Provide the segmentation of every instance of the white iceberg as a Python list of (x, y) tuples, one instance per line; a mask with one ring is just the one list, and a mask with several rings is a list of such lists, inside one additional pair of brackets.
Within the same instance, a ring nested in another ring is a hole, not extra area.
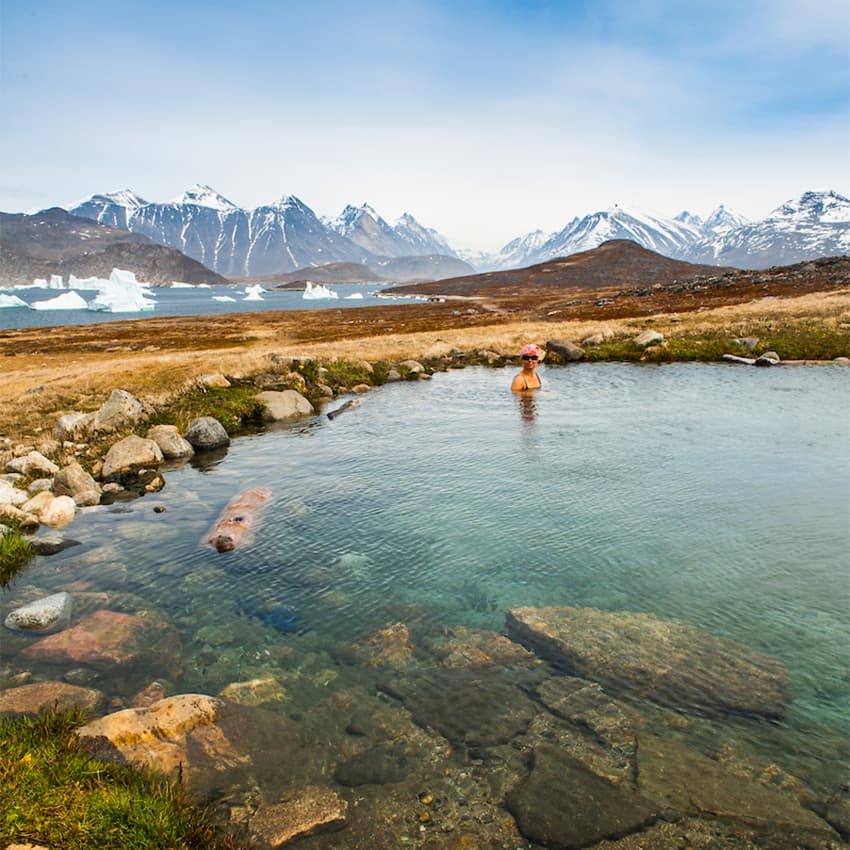
[(348, 300), (353, 299), (363, 299), (364, 297), (363, 293), (359, 292), (358, 292), (348, 295), (344, 297)]
[(212, 296), (212, 300), (220, 302), (235, 302), (236, 299), (230, 296), (223, 295), (225, 296)]
[(48, 288), (48, 283), (46, 279), (40, 278), (36, 278), (31, 285), (21, 285), (14, 288), (20, 289), (37, 288)]
[(137, 281), (134, 273), (114, 268), (108, 281), (103, 279), (97, 296), (87, 307), (91, 310), (113, 312), (129, 312), (152, 311), (155, 307), (155, 301), (148, 297), (151, 293), (147, 286)]
[(303, 299), (336, 299), (339, 297), (337, 293), (322, 284), (316, 284), (308, 280), (306, 283), (306, 288), (303, 295)]
[(245, 290), (245, 296), (243, 300), (254, 301), (263, 301), (262, 295), (265, 291), (261, 285), (255, 285), (247, 286)]
[(52, 274), (47, 288), (54, 289), (65, 289), (64, 281), (62, 276), (57, 274)]
[(104, 282), (104, 279), (95, 277), (81, 279), (72, 274), (69, 277), (68, 289), (75, 290), (100, 290)]
[(35, 301), (30, 304), (32, 309), (45, 311), (50, 310), (76, 310), (80, 309), (84, 310), (88, 307), (87, 303), (77, 292), (69, 291), (50, 299), (39, 301)]
[(173, 281), (170, 288), (176, 289), (195, 288), (194, 285), (185, 282)]
[(14, 295), (8, 295), (0, 292), (0, 308), (13, 307), (24, 307), (29, 308), (29, 304), (18, 297)]

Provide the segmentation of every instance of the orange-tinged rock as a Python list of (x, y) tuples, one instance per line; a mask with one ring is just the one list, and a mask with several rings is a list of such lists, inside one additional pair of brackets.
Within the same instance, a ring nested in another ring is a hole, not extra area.
[(64, 712), (78, 706), (88, 717), (98, 714), (105, 708), (106, 700), (105, 695), (98, 690), (55, 681), (41, 681), (6, 689), (0, 692), (0, 714), (20, 715), (25, 714), (36, 714), (43, 709), (57, 707)]

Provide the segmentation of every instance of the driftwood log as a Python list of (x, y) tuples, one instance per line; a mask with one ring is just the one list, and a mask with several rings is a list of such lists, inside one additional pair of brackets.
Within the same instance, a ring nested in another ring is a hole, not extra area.
[(262, 508), (272, 494), (271, 488), (257, 487), (243, 491), (230, 501), (207, 536), (205, 540), (219, 552), (230, 551), (242, 545), (250, 542), (252, 530), (257, 523)]
[(356, 408), (362, 403), (362, 399), (351, 399), (336, 409), (327, 413), (328, 419), (332, 420), (336, 417), (345, 412)]

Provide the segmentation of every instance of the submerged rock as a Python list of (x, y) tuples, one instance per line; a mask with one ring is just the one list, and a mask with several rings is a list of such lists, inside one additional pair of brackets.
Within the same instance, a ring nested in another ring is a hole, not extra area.
[(335, 780), (342, 785), (354, 787), (369, 784), (381, 785), (402, 782), (408, 776), (408, 759), (397, 745), (381, 744), (356, 755), (339, 765), (334, 774)]
[(272, 848), (278, 848), (296, 839), (340, 829), (346, 824), (348, 803), (329, 789), (311, 785), (285, 794), (274, 804), (261, 806), (250, 819), (250, 830), (255, 838)]
[(372, 667), (390, 667), (397, 670), (406, 669), (412, 661), (414, 648), (408, 627), (402, 623), (394, 623), (355, 641), (351, 645), (340, 650), (340, 654), (344, 657), (352, 656), (360, 662)]
[(34, 715), (44, 710), (56, 708), (62, 711), (68, 711), (77, 707), (87, 716), (98, 715), (106, 706), (106, 697), (102, 692), (93, 688), (81, 687), (62, 682), (50, 681), (42, 681), (11, 688), (4, 688), (0, 694), (0, 714), (23, 715)]
[(529, 776), (510, 791), (506, 799), (506, 806), (516, 819), (520, 830), (528, 839), (555, 850), (586, 847), (605, 839), (614, 839), (639, 831), (657, 820), (659, 807), (625, 784), (615, 784), (590, 772), (580, 763), (557, 747), (545, 744), (535, 748), (533, 768)]
[(590, 608), (547, 607), (510, 609), (507, 616), (508, 630), (515, 639), (532, 648), (570, 674), (598, 682), (612, 694), (625, 693), (661, 704), (714, 714), (739, 713), (782, 719), (791, 700), (791, 683), (787, 668), (779, 661), (735, 642), (716, 637), (690, 624), (664, 620), (648, 613), (608, 612)]
[(48, 634), (66, 628), (70, 622), (72, 609), (72, 596), (66, 592), (60, 592), (35, 601), (16, 609), (9, 613), (5, 620), (5, 627), (15, 631), (22, 631), (34, 634)]

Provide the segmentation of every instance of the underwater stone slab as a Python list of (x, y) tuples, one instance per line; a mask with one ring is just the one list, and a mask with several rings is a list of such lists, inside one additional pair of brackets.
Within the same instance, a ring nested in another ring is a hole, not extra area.
[(641, 733), (638, 743), (638, 783), (640, 792), (664, 805), (692, 815), (744, 824), (762, 829), (801, 832), (822, 837), (838, 837), (831, 826), (812, 811), (801, 806), (798, 800), (731, 771), (718, 762), (677, 741)]
[(531, 840), (554, 850), (570, 850), (586, 847), (605, 839), (619, 838), (641, 830), (657, 820), (657, 806), (625, 784), (614, 784), (590, 772), (579, 762), (555, 746), (544, 744), (535, 748), (533, 768), (528, 778), (517, 785), (507, 795), (506, 806), (515, 817), (521, 833)]
[(253, 834), (271, 848), (277, 848), (295, 839), (340, 829), (346, 824), (348, 803), (329, 789), (318, 786), (307, 786), (284, 796), (275, 804), (261, 806), (250, 820), (250, 829)]
[(352, 787), (370, 784), (381, 785), (402, 782), (408, 775), (408, 761), (401, 749), (391, 744), (383, 744), (364, 751), (341, 763), (335, 770), (334, 777), (339, 784)]
[(572, 675), (598, 682), (611, 694), (625, 693), (660, 704), (721, 715), (730, 713), (782, 718), (791, 699), (791, 683), (787, 668), (779, 661), (735, 642), (716, 637), (690, 624), (665, 620), (650, 614), (627, 612), (608, 612), (590, 608), (547, 607), (511, 609), (507, 615), (507, 626), (511, 635)]

